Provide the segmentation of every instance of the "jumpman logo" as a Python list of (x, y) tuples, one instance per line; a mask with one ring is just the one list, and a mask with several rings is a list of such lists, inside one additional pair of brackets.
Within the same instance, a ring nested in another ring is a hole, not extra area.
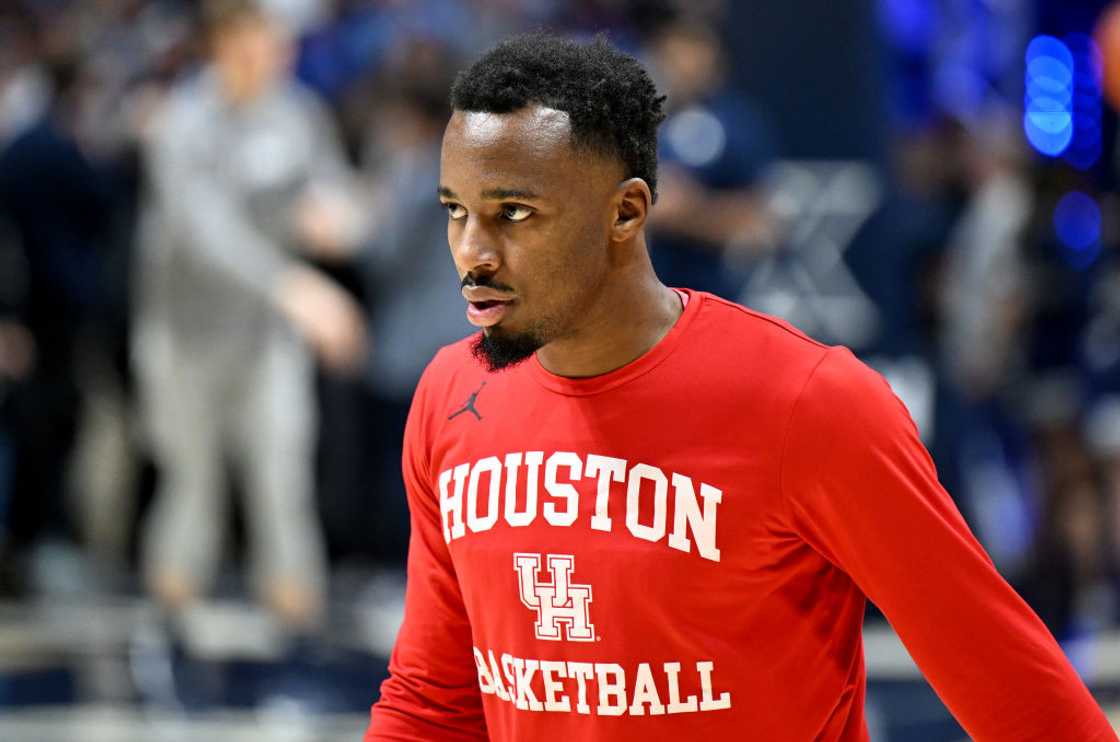
[(466, 412), (471, 412), (481, 422), (482, 417), (475, 406), (476, 400), (480, 393), (486, 382), (484, 380), (478, 389), (471, 394), (463, 407), (449, 416), (447, 420), (451, 420)]

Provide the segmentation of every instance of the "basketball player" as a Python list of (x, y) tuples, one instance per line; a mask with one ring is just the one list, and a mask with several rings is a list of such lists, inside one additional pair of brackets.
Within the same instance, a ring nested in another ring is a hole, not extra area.
[(968, 733), (978, 740), (1070, 742), (1116, 740), (1105, 718), (1045, 627), (999, 575), (943, 489), (906, 411), (884, 382), (843, 348), (823, 346), (778, 320), (699, 292), (664, 287), (651, 268), (642, 231), (656, 196), (656, 131), (663, 101), (638, 63), (601, 40), (582, 46), (542, 35), (501, 43), (457, 78), (443, 144), (439, 196), (447, 208), (449, 244), (477, 335), (442, 350), (429, 366), (412, 402), (403, 461), (412, 521), (405, 619), (365, 740), (643, 740), (855, 741), (868, 739), (861, 626), (868, 597), (882, 609), (933, 686)]

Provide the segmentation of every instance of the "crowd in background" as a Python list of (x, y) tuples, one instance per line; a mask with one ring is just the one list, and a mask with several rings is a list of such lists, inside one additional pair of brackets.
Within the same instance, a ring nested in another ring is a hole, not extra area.
[[(944, 9), (952, 3), (855, 2), (875, 30), (870, 92), (832, 91), (879, 116), (865, 148), (812, 146), (797, 131), (815, 126), (826, 143), (846, 122), (792, 106), (811, 87), (750, 85), (760, 68), (733, 33), (751, 34), (736, 3), (659, 0), (272, 0), (259, 4), (173, 0), (17, 0), (0, 6), (0, 594), (16, 598), (94, 589), (149, 591), (171, 609), (204, 595), (224, 565), (248, 563), (255, 593), (298, 631), (316, 625), (330, 568), (357, 560), (400, 565), (407, 545), (407, 517), (398, 471), (401, 430), (414, 384), (435, 349), (468, 333), (435, 189), (449, 80), (474, 54), (513, 32), (543, 27), (584, 37), (599, 30), (646, 62), (669, 99), (661, 137), (661, 196), (651, 215), (651, 251), (664, 282), (706, 290), (785, 316), (826, 341), (847, 343), (886, 375), (917, 419), (947, 487), (997, 563), (1061, 638), (1120, 624), (1120, 292), (1111, 114), (1104, 114), (1101, 164), (1082, 170), (1032, 152), (1023, 141), (1020, 104), (1028, 3), (988, 18), (982, 35)], [(1099, 215), (1093, 239), (1063, 240), (1054, 213), (1074, 189)], [(978, 81), (962, 86), (954, 60), (980, 50), (985, 58)], [(902, 6), (927, 11), (915, 22)]]

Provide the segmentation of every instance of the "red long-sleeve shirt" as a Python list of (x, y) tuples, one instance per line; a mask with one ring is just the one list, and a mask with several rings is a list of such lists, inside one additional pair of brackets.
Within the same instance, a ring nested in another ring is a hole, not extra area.
[(466, 342), (447, 347), (432, 361), (416, 393), (405, 436), (404, 469), (412, 520), (405, 618), (365, 741), (463, 740), (592, 742), (602, 740), (866, 740), (861, 629), (866, 595), (881, 608), (938, 694), (975, 740), (1086, 742), (1118, 738), (1042, 623), (998, 574), (942, 487), (907, 412), (885, 383), (844, 349), (820, 345), (781, 322), (703, 293), (690, 292), (684, 314), (660, 343), (626, 367), (590, 379), (552, 376), (534, 359), (505, 372), (490, 375), (472, 358)]

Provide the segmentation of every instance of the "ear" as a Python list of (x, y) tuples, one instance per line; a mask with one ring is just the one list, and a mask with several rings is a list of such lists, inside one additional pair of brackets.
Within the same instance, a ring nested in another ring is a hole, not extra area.
[(632, 240), (639, 235), (646, 221), (652, 201), (652, 194), (648, 185), (643, 179), (634, 177), (626, 180), (617, 186), (613, 201), (614, 222), (611, 226), (611, 237), (614, 242), (624, 242)]

